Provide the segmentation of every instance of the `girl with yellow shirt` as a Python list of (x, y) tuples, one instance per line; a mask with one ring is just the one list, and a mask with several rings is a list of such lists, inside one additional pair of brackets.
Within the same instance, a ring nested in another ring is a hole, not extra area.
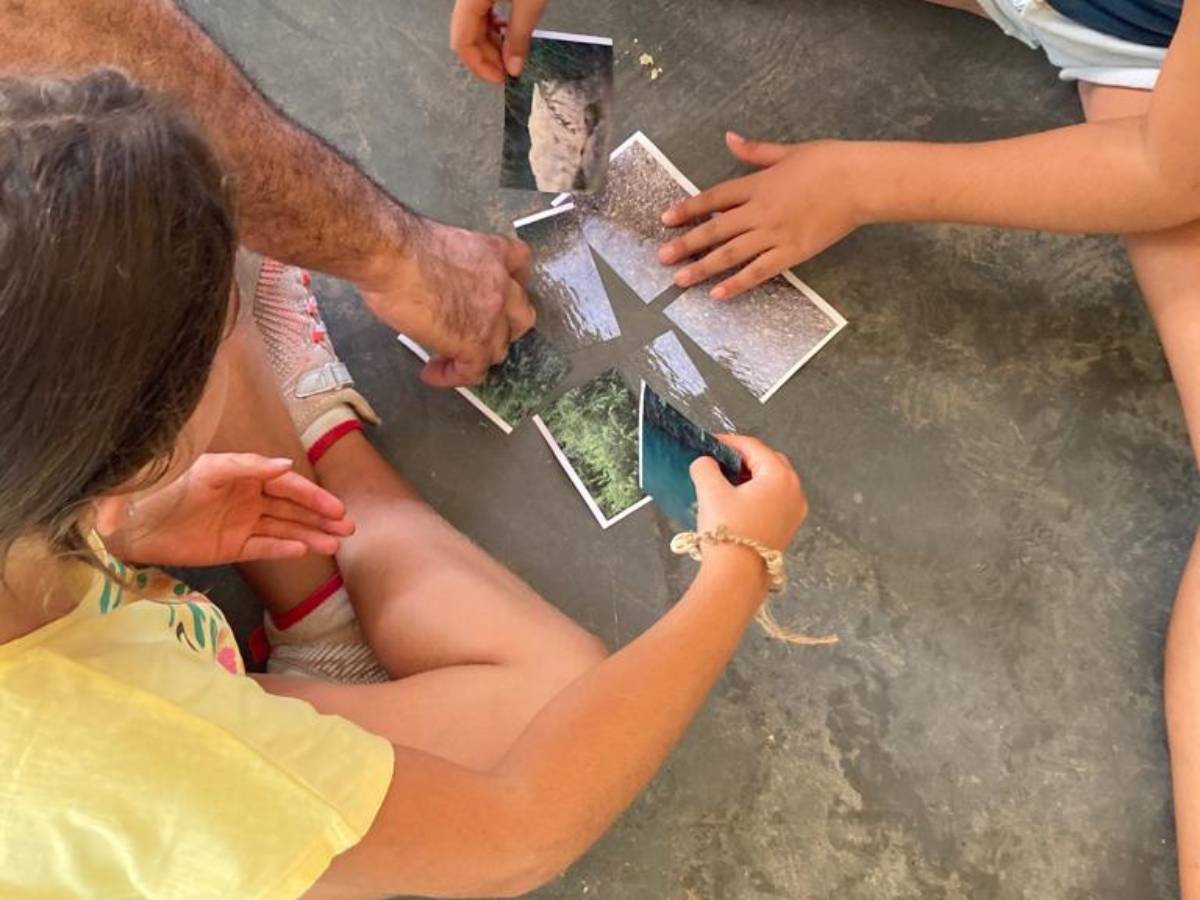
[[(224, 176), (197, 129), (170, 104), (110, 70), (67, 81), (0, 80), (0, 663), (0, 897), (256, 898), (519, 894), (556, 875), (596, 840), (652, 776), (688, 724), (765, 596), (769, 574), (756, 550), (709, 541), (694, 584), (658, 623), (614, 655), (435, 515), (368, 444), (359, 422), (375, 416), (334, 354), (304, 271), (241, 253)], [(767, 547), (784, 549), (806, 514), (804, 495), (788, 460), (751, 438), (730, 438), (752, 469), (752, 480), (733, 488), (709, 459), (694, 465), (703, 533), (724, 528)], [(248, 678), (224, 617), (206, 598), (150, 566), (237, 563), (267, 605), (272, 674)]]

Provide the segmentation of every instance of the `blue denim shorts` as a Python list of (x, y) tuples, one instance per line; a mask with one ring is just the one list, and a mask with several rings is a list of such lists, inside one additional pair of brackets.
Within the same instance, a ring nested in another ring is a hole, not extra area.
[(1078, 23), (1060, 14), (1045, 0), (977, 0), (1003, 31), (1034, 49), (1041, 49), (1059, 70), (1062, 80), (1078, 80), (1103, 85), (1153, 90), (1166, 52), (1163, 48), (1140, 44), (1107, 35)]

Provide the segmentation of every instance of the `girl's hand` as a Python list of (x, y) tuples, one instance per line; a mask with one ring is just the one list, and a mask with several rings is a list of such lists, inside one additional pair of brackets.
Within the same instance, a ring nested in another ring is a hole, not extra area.
[(720, 435), (720, 440), (740, 453), (751, 474), (751, 480), (735, 487), (725, 478), (715, 460), (710, 457), (699, 458), (691, 466), (691, 474), (698, 496), (698, 530), (703, 533), (724, 524), (732, 533), (753, 539), (773, 549), (784, 550), (807, 515), (807, 501), (798, 476), (787, 457), (754, 438), (735, 435)]
[(311, 552), (330, 556), (340, 548), (340, 538), (355, 532), (341, 501), (306, 478), (292, 471), (292, 460), (241, 454), (202, 454), (183, 476), (150, 495), (138, 497), (131, 503), (129, 519), (109, 534), (102, 534), (111, 552), (130, 562), (185, 566), (206, 566), (260, 559), (301, 557)]
[(531, 36), (548, 0), (511, 0), (511, 21), (506, 23), (498, 19), (493, 11), (493, 0), (456, 0), (451, 19), (451, 47), (466, 67), (479, 78), (494, 83), (502, 83), (506, 73), (514, 78), (519, 76), (529, 52)]
[(725, 182), (667, 209), (661, 217), (664, 224), (677, 227), (702, 218), (708, 220), (660, 248), (659, 259), (663, 264), (673, 264), (708, 250), (704, 257), (680, 270), (675, 277), (676, 284), (685, 287), (700, 283), (722, 271), (745, 264), (741, 270), (714, 287), (711, 296), (726, 300), (820, 253), (862, 224), (843, 171), (842, 144), (830, 141), (788, 145), (749, 141), (729, 131), (725, 138), (730, 151), (741, 160), (763, 168), (759, 172)]

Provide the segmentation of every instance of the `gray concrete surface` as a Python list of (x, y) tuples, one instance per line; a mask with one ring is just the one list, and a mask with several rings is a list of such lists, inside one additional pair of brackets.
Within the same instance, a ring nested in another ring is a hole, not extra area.
[[(790, 649), (750, 633), (689, 735), (642, 798), (588, 856), (538, 897), (638, 900), (730, 898), (1036, 898), (1140, 900), (1178, 894), (1160, 691), (1162, 642), (1178, 576), (1200, 511), (1196, 478), (1173, 385), (1117, 242), (940, 226), (867, 228), (800, 271), (852, 321), (849, 328), (763, 409), (689, 344), (735, 418), (793, 455), (807, 480), (813, 512), (790, 557), (796, 586), (777, 607), (782, 620), (843, 635), (836, 649)], [(737, 171), (721, 142), (724, 127), (786, 140), (838, 136), (957, 140), (1000, 136), (1077, 121), (1077, 98), (1039, 58), (982, 21), (908, 0), (614, 1), (553, 0), (546, 27), (614, 35), (617, 46), (617, 138), (641, 127), (701, 186)], [(528, 196), (496, 190), (502, 99), (458, 68), (445, 46), (449, 3), (384, 0), (190, 0), (186, 4), (282, 107), (356, 159), (385, 186), (416, 207), (457, 224), (494, 227), (538, 205)], [(417, 366), (340, 284), (329, 284), (324, 305), (343, 355), (388, 422), (374, 440), (448, 517), (615, 648), (660, 616), (686, 583), (693, 564), (669, 557), (667, 524), (650, 508), (602, 535), (529, 426), (507, 440), (454, 395), (431, 392), (416, 381)], [(579, 360), (577, 379), (662, 330), (661, 303), (646, 310), (605, 272), (625, 333), (621, 346)], [(242, 623), (254, 616), (244, 591), (222, 595)], [(651, 83), (636, 61), (648, 50), (664, 73)]]

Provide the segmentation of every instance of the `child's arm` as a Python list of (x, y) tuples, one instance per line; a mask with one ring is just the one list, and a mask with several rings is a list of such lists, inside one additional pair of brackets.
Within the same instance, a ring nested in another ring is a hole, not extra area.
[(1182, 900), (1200, 899), (1200, 534), (1197, 534), (1174, 607), (1168, 634), (1164, 682), (1167, 721), (1170, 751)]
[(730, 148), (739, 158), (765, 169), (719, 185), (669, 210), (663, 221), (678, 225), (719, 211), (723, 214), (664, 246), (663, 262), (673, 262), (715, 246), (708, 256), (677, 274), (679, 284), (694, 284), (730, 267), (747, 264), (718, 288), (728, 297), (820, 252), (862, 224), (899, 221), (945, 221), (1058, 231), (1130, 233), (1161, 230), (1200, 219), (1200, 20), (1200, 0), (1186, 0), (1178, 32), (1165, 62), (1148, 115), (1086, 124), (1006, 140), (957, 144), (828, 141), (794, 145), (758, 144), (730, 137)]
[(436, 360), (427, 367), (427, 377), (438, 384), (472, 381), (532, 323), (532, 312), (521, 285), (527, 273), (528, 251), (518, 241), (446, 227), (408, 210), (327, 145), (281, 114), (261, 95), (227, 55), (169, 0), (39, 0), (0, 4), (0, 76), (76, 75), (105, 65), (123, 68), (144, 86), (174, 95), (199, 121), (235, 180), (241, 239), (251, 247), (284, 260), (341, 276), (356, 283), (371, 308), (386, 322), (455, 361)]
[[(494, 771), (475, 772), (428, 755), (397, 747), (394, 778), (382, 809), (365, 840), (336, 859), (311, 896), (323, 898), (414, 894), (438, 896), (508, 896), (523, 893), (558, 874), (585, 851), (632, 801), (677, 742), (737, 645), (766, 592), (765, 566), (756, 554), (741, 547), (706, 545), (699, 575), (681, 600), (651, 629), (563, 690), (534, 719)], [(712, 459), (699, 461), (693, 468), (700, 500), (700, 529), (709, 530), (720, 524), (779, 548), (786, 545), (807, 509), (797, 476), (784, 458), (755, 440), (738, 439), (736, 445), (752, 469), (753, 479), (737, 488), (727, 483)]]

